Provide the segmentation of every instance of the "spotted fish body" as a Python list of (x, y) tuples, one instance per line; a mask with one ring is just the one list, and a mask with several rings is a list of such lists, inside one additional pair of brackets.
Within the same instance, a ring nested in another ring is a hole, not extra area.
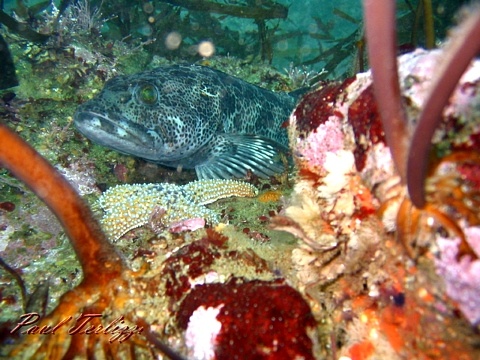
[(262, 178), (283, 171), (283, 164), (278, 153), (286, 148), (288, 140), (286, 131), (281, 126), (288, 118), (295, 105), (296, 99), (288, 93), (275, 93), (253, 85), (219, 71), (196, 65), (175, 65), (162, 67), (130, 76), (120, 76), (108, 81), (98, 96), (80, 106), (75, 115), (75, 124), (79, 131), (93, 141), (109, 148), (167, 166), (181, 168), (195, 168), (199, 178), (222, 178), (243, 177), (249, 169)]

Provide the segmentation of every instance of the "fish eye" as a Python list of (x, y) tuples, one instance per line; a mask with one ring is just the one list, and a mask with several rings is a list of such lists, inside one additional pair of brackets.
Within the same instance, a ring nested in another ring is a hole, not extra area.
[(139, 87), (139, 88), (137, 92), (138, 96), (138, 99), (142, 102), (146, 104), (152, 105), (153, 104), (157, 101), (158, 97), (158, 93), (156, 87), (150, 84), (144, 84)]

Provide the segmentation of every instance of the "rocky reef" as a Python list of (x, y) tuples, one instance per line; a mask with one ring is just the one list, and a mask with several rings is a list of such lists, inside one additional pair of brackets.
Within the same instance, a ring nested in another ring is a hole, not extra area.
[[(250, 173), (238, 182), (192, 182), (194, 174), (165, 169), (94, 145), (74, 130), (71, 117), (79, 103), (93, 96), (113, 76), (178, 61), (174, 56), (152, 56), (147, 43), (101, 38), (100, 24), (122, 25), (127, 19), (103, 20), (93, 7), (89, 17), (97, 22), (73, 25), (71, 37), (64, 31), (42, 44), (21, 40), (13, 34), (6, 36), (16, 61), (20, 88), (2, 93), (0, 115), (0, 257), (0, 354), (14, 358), (30, 358), (221, 359), (435, 359), (450, 358), (475, 359), (479, 357), (480, 171), (480, 61), (468, 59), (467, 69), (453, 79), (455, 90), (440, 102), (441, 110), (431, 138), (423, 136), (431, 147), (426, 156), (419, 150), (418, 128), (428, 123), (423, 114), (431, 100), (432, 89), (442, 78), (454, 49), (448, 43), (435, 50), (418, 49), (396, 57), (396, 46), (392, 46), (398, 77), (398, 99), (405, 118), (403, 132), (393, 133), (385, 126), (394, 121), (384, 115), (385, 103), (379, 95), (378, 68), (338, 81), (322, 81), (304, 94), (285, 126), (288, 131), (294, 166), (287, 172), (262, 181)], [(307, 85), (319, 76), (293, 66), (285, 75), (267, 66), (227, 56), (214, 56), (200, 62), (275, 91), (291, 91), (296, 84)], [(426, 171), (420, 182), (412, 182), (404, 168), (416, 166)], [(461, 23), (479, 29), (477, 9)], [(162, 1), (164, 12), (177, 20), (180, 13)], [(329, 62), (336, 64), (345, 54), (328, 53)], [(397, 156), (395, 139), (403, 141), (406, 151)], [(139, 14), (156, 14), (149, 1)], [(354, 44), (360, 30), (340, 44)], [(80, 13), (68, 13), (63, 21), (73, 21)], [(120, 224), (117, 230), (108, 226), (111, 217)], [(169, 26), (155, 18), (152, 27)], [(461, 25), (462, 35), (471, 31)], [(31, 148), (13, 133), (28, 141)]]
[[(289, 131), (291, 145), (298, 171), (293, 193), (281, 215), (273, 219), (273, 227), (291, 232), (305, 243), (291, 253), (300, 287), (313, 301), (317, 316), (324, 321), (323, 332), (336, 339), (335, 355), (356, 359), (379, 358), (420, 358), (419, 349), (423, 349), (426, 358), (461, 356), (474, 359), (480, 290), (476, 270), (479, 264), (478, 236), (479, 226), (478, 204), (480, 188), (477, 174), (480, 169), (478, 136), (480, 132), (479, 111), (480, 62), (474, 61), (463, 75), (443, 112), (443, 116), (433, 138), (430, 167), (426, 181), (427, 207), (415, 208), (409, 204), (408, 193), (391, 155), (374, 95), (371, 72), (362, 73), (342, 82), (326, 83), (304, 97), (291, 116)], [(428, 95), (443, 55), (441, 50), (418, 50), (398, 57), (400, 93), (408, 120), (407, 129), (413, 129)], [(446, 345), (440, 353), (439, 343)]]

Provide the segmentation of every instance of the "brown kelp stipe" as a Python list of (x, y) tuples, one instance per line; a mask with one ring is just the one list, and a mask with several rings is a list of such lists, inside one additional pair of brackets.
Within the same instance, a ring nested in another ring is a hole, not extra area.
[[(0, 123), (0, 164), (7, 169), (17, 178), (26, 184), (50, 209), (60, 221), (67, 235), (82, 266), (84, 274), (84, 281), (90, 281), (96, 279), (100, 286), (102, 281), (107, 282), (110, 277), (117, 277), (124, 267), (123, 261), (117, 251), (107, 240), (101, 229), (99, 224), (93, 217), (89, 209), (65, 179), (40, 155), (17, 135), (10, 130), (4, 125)], [(99, 277), (98, 273), (110, 275)]]
[[(60, 221), (71, 243), (82, 266), (84, 277), (79, 285), (62, 296), (58, 306), (38, 325), (52, 328), (52, 324), (58, 324), (70, 317), (82, 314), (101, 314), (108, 309), (135, 300), (141, 302), (141, 298), (129, 298), (130, 292), (125, 292), (129, 285), (149, 281), (141, 278), (141, 272), (135, 273), (129, 270), (117, 250), (108, 242), (99, 225), (86, 205), (64, 178), (43, 158), (29, 145), (4, 125), (0, 123), (0, 166), (7, 168), (13, 175), (22, 181), (38, 196), (44, 201)], [(75, 357), (94, 358), (97, 351), (107, 358), (115, 358), (121, 355), (126, 359), (135, 359), (136, 348), (157, 349), (173, 360), (183, 359), (151, 333), (146, 322), (131, 313), (126, 313), (125, 317), (130, 323), (137, 324), (138, 334), (145, 330), (147, 339), (142, 336), (123, 342), (109, 342), (107, 337), (78, 335), (70, 336), (67, 331), (59, 331), (52, 335), (27, 336), (19, 346), (13, 350), (11, 356), (38, 359), (70, 359)]]
[(480, 7), (477, 7), (458, 27), (454, 36), (449, 40), (449, 44), (444, 48), (444, 55), (437, 71), (438, 76), (434, 79), (420, 116), (410, 144), (410, 150), (407, 162), (407, 182), (408, 190), (412, 203), (419, 208), (425, 206), (425, 180), (429, 166), (429, 159), (432, 138), (441, 121), (443, 110), (463, 74), (473, 59), (480, 52)]
[(385, 0), (364, 0), (364, 7), (365, 27), (369, 60), (371, 68), (375, 94), (387, 142), (390, 148), (395, 165), (403, 183), (406, 183), (406, 163), (409, 137), (407, 131), (407, 124), (406, 117), (401, 99), (397, 66), (397, 53), (395, 27), (395, 1)]
[[(443, 110), (462, 75), (480, 48), (480, 7), (473, 8), (472, 14), (463, 21), (456, 31), (456, 35), (443, 50), (444, 58), (439, 66), (438, 75), (433, 80), (412, 136), (409, 132), (404, 106), (401, 96), (398, 76), (395, 25), (395, 0), (365, 0), (364, 5), (367, 46), (376, 98), (386, 139), (391, 151), (393, 160), (403, 184), (407, 186), (408, 194), (403, 200), (396, 218), (398, 240), (405, 246), (409, 255), (414, 256), (410, 245), (416, 237), (420, 219), (424, 215), (433, 217), (453, 236), (457, 236), (461, 239), (459, 257), (468, 255), (474, 259), (478, 257), (466, 240), (465, 236), (453, 213), (462, 214), (468, 218), (470, 225), (477, 225), (480, 221), (477, 209), (464, 206), (464, 200), (468, 198), (471, 204), (478, 194), (468, 188), (458, 193), (455, 203), (451, 203), (451, 197), (447, 190), (453, 191), (452, 187), (446, 185), (446, 178), (460, 187), (459, 177), (449, 173), (441, 175), (436, 172), (438, 165), (450, 161), (448, 157), (441, 159), (432, 159), (431, 152), (432, 137), (441, 122)], [(443, 183), (443, 187), (426, 190), (427, 175), (429, 183)], [(475, 154), (471, 154), (463, 161), (478, 165), (478, 160)], [(461, 165), (460, 158), (465, 158), (463, 154), (455, 152), (451, 156), (456, 159), (455, 166)], [(445, 211), (446, 205), (450, 205), (450, 211)]]
[(392, 156), (403, 183), (407, 185), (408, 193), (412, 203), (416, 208), (421, 209), (426, 206), (425, 182), (430, 163), (430, 153), (432, 137), (440, 122), (443, 110), (462, 75), (474, 57), (480, 50), (480, 11), (478, 7), (474, 8), (471, 15), (457, 28), (457, 35), (452, 38), (444, 50), (444, 60), (439, 65), (438, 76), (434, 79), (419, 118), (413, 136), (408, 133), (407, 120), (400, 95), (397, 66), (395, 24), (395, 1), (389, 0), (364, 0), (364, 6), (367, 46), (374, 84), (375, 93), (387, 141), (391, 149)]

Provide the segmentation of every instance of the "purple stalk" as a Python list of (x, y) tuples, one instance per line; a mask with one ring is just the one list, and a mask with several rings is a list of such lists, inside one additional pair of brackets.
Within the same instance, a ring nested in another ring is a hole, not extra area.
[(396, 167), (403, 183), (406, 183), (406, 164), (408, 144), (407, 121), (401, 101), (397, 65), (397, 56), (395, 26), (395, 0), (364, 0), (364, 11), (367, 48), (372, 74), (375, 97), (377, 101), (386, 138)]
[(457, 35), (451, 39), (449, 45), (445, 48), (444, 55), (437, 72), (439, 76), (434, 79), (421, 113), (411, 141), (409, 154), (407, 162), (407, 186), (411, 201), (418, 208), (422, 208), (425, 204), (425, 190), (424, 185), (429, 163), (432, 137), (442, 118), (442, 112), (463, 73), (469, 65), (474, 57), (480, 50), (480, 10), (476, 9), (460, 26), (457, 30)]

